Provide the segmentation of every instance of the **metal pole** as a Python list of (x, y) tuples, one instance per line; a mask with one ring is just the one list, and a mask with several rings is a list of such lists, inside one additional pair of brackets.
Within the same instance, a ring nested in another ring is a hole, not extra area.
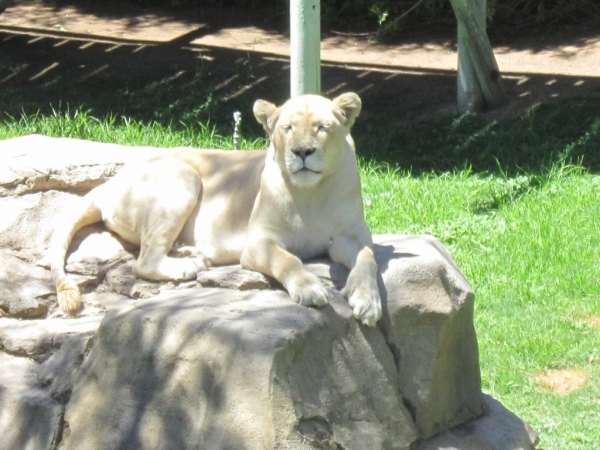
[(320, 0), (290, 0), (290, 47), (291, 97), (306, 94), (320, 94), (321, 88), (320, 83), (321, 79), (320, 68)]

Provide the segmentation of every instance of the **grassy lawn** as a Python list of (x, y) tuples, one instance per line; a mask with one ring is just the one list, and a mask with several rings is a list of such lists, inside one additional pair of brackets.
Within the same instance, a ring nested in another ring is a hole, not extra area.
[[(600, 447), (600, 289), (598, 264), (600, 257), (600, 99), (594, 97), (535, 107), (519, 116), (494, 124), (471, 116), (442, 119), (426, 124), (406, 128), (373, 118), (357, 123), (354, 133), (360, 157), (367, 218), (374, 233), (430, 233), (442, 238), (476, 291), (475, 321), (478, 334), (484, 390), (532, 425), (541, 436), (540, 446), (546, 450), (589, 449)], [(81, 109), (4, 119), (0, 127), (0, 139), (34, 132), (138, 145), (215, 147), (232, 148), (231, 138), (217, 135), (211, 128), (197, 123), (170, 125), (111, 117), (99, 119)], [(261, 148), (267, 142), (256, 134), (242, 144), (246, 148)], [(543, 383), (550, 377), (554, 382), (551, 388)]]

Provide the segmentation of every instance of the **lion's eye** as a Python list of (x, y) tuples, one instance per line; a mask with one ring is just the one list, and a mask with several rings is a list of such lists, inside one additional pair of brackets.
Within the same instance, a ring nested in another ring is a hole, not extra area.
[(317, 132), (322, 133), (327, 133), (329, 130), (330, 129), (329, 126), (325, 125), (318, 125), (317, 130)]
[(290, 124), (282, 126), (282, 129), (287, 132), (291, 131), (292, 130), (292, 126), (293, 125)]

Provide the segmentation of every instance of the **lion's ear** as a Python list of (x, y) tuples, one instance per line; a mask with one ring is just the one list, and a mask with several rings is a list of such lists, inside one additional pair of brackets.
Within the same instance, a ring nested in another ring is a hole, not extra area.
[(342, 110), (345, 116), (346, 120), (345, 125), (349, 128), (353, 125), (355, 120), (360, 113), (362, 107), (362, 103), (358, 95), (352, 92), (343, 94), (333, 99), (333, 103)]
[(257, 121), (261, 124), (267, 133), (267, 134), (271, 135), (273, 131), (276, 122), (279, 115), (277, 106), (271, 103), (264, 100), (257, 100), (254, 104), (253, 108), (253, 112)]

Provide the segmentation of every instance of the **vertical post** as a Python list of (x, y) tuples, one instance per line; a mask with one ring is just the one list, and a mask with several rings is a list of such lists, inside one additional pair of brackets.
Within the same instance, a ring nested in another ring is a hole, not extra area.
[(320, 94), (321, 89), (320, 58), (320, 0), (290, 0), (290, 49), (291, 97), (306, 94)]

